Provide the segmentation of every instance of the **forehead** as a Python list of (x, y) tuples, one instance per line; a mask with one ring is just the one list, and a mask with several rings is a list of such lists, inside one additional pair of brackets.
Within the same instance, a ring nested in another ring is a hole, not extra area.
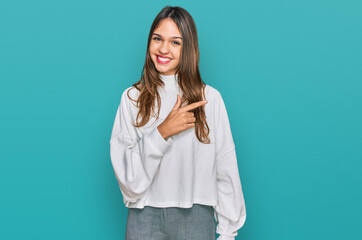
[(155, 29), (153, 33), (156, 33), (161, 35), (164, 37), (177, 36), (181, 37), (181, 34), (176, 24), (172, 19), (168, 18), (161, 20), (157, 27)]

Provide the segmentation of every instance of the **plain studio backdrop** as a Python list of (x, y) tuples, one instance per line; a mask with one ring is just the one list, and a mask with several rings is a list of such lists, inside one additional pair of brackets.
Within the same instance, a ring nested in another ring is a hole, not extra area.
[(220, 91), (226, 104), (237, 152), (239, 170), (246, 203), (247, 219), (236, 240), (320, 240), (361, 239), (362, 191), (361, 179), (362, 159), (362, 47), (362, 3), (355, 0), (227, 1), (87, 1), (83, 0), (49, 1), (0, 1), (0, 160), (0, 183), (1, 187), (0, 208), (0, 239), (108, 239), (124, 239), (127, 213), (110, 161), (109, 144), (112, 126), (122, 91), (139, 79), (144, 62), (148, 33), (155, 15), (166, 5), (184, 7), (194, 18), (198, 29), (200, 52), (200, 69), (203, 80)]

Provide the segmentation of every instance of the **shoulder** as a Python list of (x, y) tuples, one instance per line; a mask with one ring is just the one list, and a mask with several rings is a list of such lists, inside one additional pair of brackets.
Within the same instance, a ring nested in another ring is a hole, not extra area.
[(220, 99), (221, 97), (221, 93), (214, 87), (210, 85), (206, 84), (205, 88), (205, 92), (206, 98), (208, 101), (216, 101)]
[(226, 107), (224, 100), (220, 91), (216, 89), (216, 88), (209, 85), (207, 85), (205, 90), (206, 98), (210, 104), (211, 105), (213, 106), (213, 110), (216, 112), (220, 113), (225, 111)]
[(122, 92), (121, 97), (121, 101), (129, 102), (132, 99), (136, 101), (138, 99), (140, 92), (135, 86), (131, 86), (127, 88)]
[(131, 86), (122, 91), (120, 105), (121, 107), (125, 107), (131, 109), (135, 107), (136, 106), (136, 102), (138, 99), (140, 92), (135, 86)]
[(137, 100), (138, 97), (140, 92), (135, 86), (131, 86), (127, 88), (122, 92), (122, 96), (121, 97), (122, 99), (131, 97), (133, 99)]

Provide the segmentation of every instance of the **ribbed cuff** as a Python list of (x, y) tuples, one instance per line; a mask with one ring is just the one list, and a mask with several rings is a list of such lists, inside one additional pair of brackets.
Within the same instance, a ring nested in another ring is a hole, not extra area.
[(221, 235), (216, 239), (219, 240), (235, 240), (235, 237), (229, 237)]
[(160, 153), (164, 154), (169, 147), (171, 146), (173, 141), (171, 137), (170, 137), (166, 140), (164, 139), (158, 130), (158, 128), (156, 127), (150, 132), (149, 137), (150, 141), (153, 147), (159, 151)]

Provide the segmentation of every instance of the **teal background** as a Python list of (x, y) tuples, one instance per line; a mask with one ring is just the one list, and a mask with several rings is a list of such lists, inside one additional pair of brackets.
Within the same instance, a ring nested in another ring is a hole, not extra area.
[(0, 205), (0, 239), (124, 239), (127, 213), (111, 164), (109, 153), (109, 138), (122, 91), (139, 79), (144, 61), (148, 32), (155, 16), (166, 4), (184, 7), (194, 18), (198, 29), (201, 58), (200, 67), (203, 80), (220, 91), (226, 104), (237, 151), (239, 169), (247, 208), (247, 220), (236, 239), (264, 240), (361, 239), (362, 189), (361, 185), (362, 153), (362, 75), (361, 71), (362, 3), (356, 0), (250, 1), (128, 1), (44, 1), (1, 1), (0, 6), (0, 110), (1, 114), (0, 177), (1, 192)]

